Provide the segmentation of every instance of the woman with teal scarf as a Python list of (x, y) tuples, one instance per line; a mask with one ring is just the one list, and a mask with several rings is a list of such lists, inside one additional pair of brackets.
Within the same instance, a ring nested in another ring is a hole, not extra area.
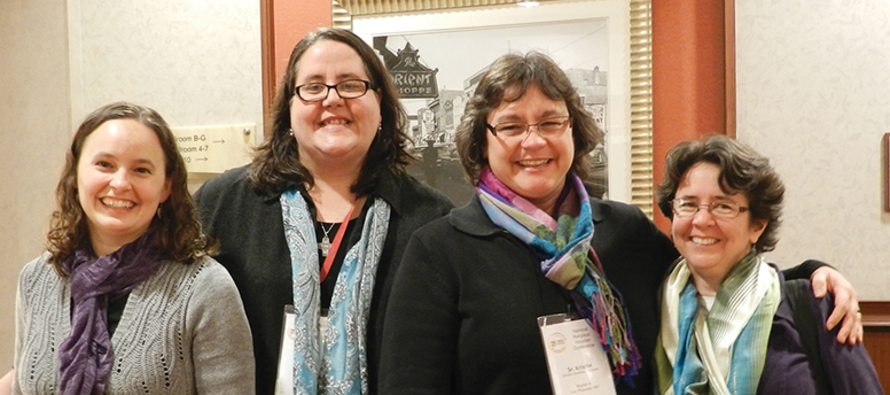
[(336, 28), (322, 28), (307, 35), (294, 46), (275, 99), (270, 138), (257, 149), (251, 164), (229, 171), (205, 183), (196, 194), (200, 217), (207, 231), (221, 242), (217, 260), (231, 272), (242, 298), (253, 335), (257, 395), (377, 394), (378, 361), (385, 311), (392, 279), (408, 238), (419, 226), (446, 214), (453, 206), (443, 194), (411, 177), (405, 168), (413, 159), (408, 147), (408, 117), (398, 98), (398, 90), (377, 52), (352, 31)]
[[(409, 241), (395, 279), (386, 312), (380, 374), (380, 392), (389, 395), (412, 394), (553, 394), (539, 318), (557, 314), (571, 315), (594, 347), (602, 350), (598, 359), (605, 378), (588, 386), (613, 387), (616, 394), (650, 395), (655, 387), (651, 359), (658, 333), (657, 292), (667, 268), (678, 255), (669, 239), (636, 207), (589, 196), (584, 183), (592, 166), (590, 153), (604, 138), (565, 73), (549, 57), (533, 51), (526, 55), (508, 54), (497, 59), (481, 77), (456, 132), (456, 145), (465, 171), (476, 186), (476, 194), (467, 205), (417, 230)], [(587, 373), (586, 361), (578, 365)]]
[[(834, 341), (835, 334), (820, 325), (809, 325), (806, 317), (816, 317), (812, 322), (824, 322), (831, 303), (827, 299), (816, 300), (809, 291), (809, 282), (805, 280), (786, 281), (776, 267), (765, 263), (760, 254), (775, 248), (785, 187), (767, 160), (748, 147), (724, 136), (713, 136), (703, 141), (679, 143), (668, 153), (665, 170), (665, 181), (658, 189), (659, 208), (672, 220), (672, 240), (681, 255), (665, 281), (661, 297), (661, 329), (656, 355), (660, 394), (872, 394), (883, 393), (874, 368), (863, 346), (844, 345)], [(794, 287), (799, 287), (806, 292), (795, 293)]]

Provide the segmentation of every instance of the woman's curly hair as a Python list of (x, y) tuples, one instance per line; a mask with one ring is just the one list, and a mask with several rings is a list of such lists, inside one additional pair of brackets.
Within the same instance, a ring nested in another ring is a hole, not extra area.
[(89, 114), (77, 130), (66, 155), (66, 161), (56, 191), (56, 208), (52, 214), (47, 239), (47, 248), (50, 254), (49, 262), (61, 276), (68, 276), (62, 269), (62, 264), (78, 249), (90, 246), (88, 220), (78, 198), (78, 165), (84, 145), (88, 137), (106, 121), (118, 119), (131, 119), (144, 125), (156, 133), (164, 155), (166, 179), (170, 182), (171, 192), (169, 198), (159, 207), (158, 214), (152, 220), (149, 230), (155, 232), (155, 245), (172, 260), (188, 264), (205, 255), (213, 255), (216, 251), (216, 243), (203, 232), (196, 215), (195, 206), (187, 186), (187, 171), (173, 135), (168, 125), (158, 113), (152, 109), (127, 102), (117, 102), (102, 107)]
[(666, 157), (664, 180), (656, 191), (657, 204), (661, 212), (667, 217), (673, 219), (671, 203), (687, 171), (694, 165), (701, 162), (712, 163), (720, 169), (719, 181), (721, 190), (727, 194), (743, 193), (748, 201), (751, 221), (767, 221), (766, 227), (755, 245), (756, 252), (761, 253), (773, 250), (778, 242), (778, 229), (781, 223), (782, 206), (785, 188), (779, 176), (765, 158), (749, 147), (724, 135), (714, 135), (699, 141), (689, 141), (680, 143), (671, 148)]

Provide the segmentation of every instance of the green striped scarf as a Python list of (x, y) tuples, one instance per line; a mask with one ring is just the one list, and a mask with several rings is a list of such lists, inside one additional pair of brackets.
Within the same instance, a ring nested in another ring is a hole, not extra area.
[(756, 393), (764, 364), (772, 321), (781, 299), (778, 274), (752, 250), (730, 272), (718, 290), (714, 304), (709, 312), (699, 306), (697, 292), (691, 280), (691, 271), (686, 261), (681, 259), (664, 283), (661, 307), (661, 330), (656, 351), (659, 393), (667, 395), (680, 394), (704, 394), (735, 395)]

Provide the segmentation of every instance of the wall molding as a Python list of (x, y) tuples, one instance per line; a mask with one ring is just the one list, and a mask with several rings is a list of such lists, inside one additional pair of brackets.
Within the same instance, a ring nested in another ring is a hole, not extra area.
[(863, 325), (867, 330), (870, 328), (885, 328), (886, 331), (890, 331), (890, 301), (863, 301), (859, 303), (861, 312), (863, 316)]

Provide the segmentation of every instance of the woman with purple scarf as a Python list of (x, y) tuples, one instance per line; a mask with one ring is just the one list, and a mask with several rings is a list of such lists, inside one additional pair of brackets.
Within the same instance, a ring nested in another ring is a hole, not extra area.
[[(603, 136), (564, 72), (549, 57), (533, 51), (525, 56), (512, 54), (499, 57), (482, 76), (457, 130), (456, 143), (465, 170), (477, 188), (471, 203), (417, 230), (409, 242), (394, 281), (384, 329), (381, 375), (381, 394), (520, 394), (584, 393), (653, 394), (652, 359), (659, 330), (657, 292), (667, 268), (678, 255), (671, 242), (640, 210), (630, 205), (591, 198), (583, 182), (591, 168), (590, 153)], [(547, 335), (551, 321), (570, 326), (571, 331)], [(818, 264), (800, 267), (791, 277), (808, 276)], [(599, 381), (579, 379), (589, 374), (603, 374)], [(832, 269), (831, 282), (846, 283)], [(855, 309), (855, 299), (838, 310)], [(858, 325), (853, 317), (846, 332)]]
[(215, 244), (202, 233), (188, 189), (185, 165), (168, 125), (155, 110), (128, 103), (115, 103), (98, 109), (87, 117), (74, 136), (56, 192), (57, 207), (51, 219), (46, 252), (26, 266), (19, 277), (16, 311), (17, 318), (13, 394), (250, 394), (255, 389), (251, 335), (237, 289), (227, 271), (210, 257)]

